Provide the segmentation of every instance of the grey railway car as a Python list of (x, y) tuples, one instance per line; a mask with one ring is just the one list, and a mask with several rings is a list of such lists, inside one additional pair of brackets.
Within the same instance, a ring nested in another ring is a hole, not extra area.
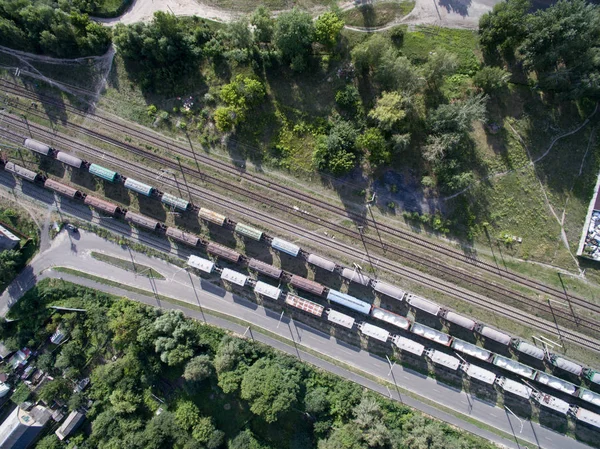
[(229, 248), (210, 242), (207, 246), (207, 251), (212, 254), (235, 263), (237, 263), (241, 257), (239, 253), (236, 252)]
[(576, 363), (570, 361), (562, 357), (558, 356), (554, 354), (551, 354), (550, 359), (550, 363), (559, 368), (563, 370), (571, 373), (577, 376), (581, 375), (583, 371), (583, 367)]
[(24, 141), (23, 145), (27, 148), (33, 151), (46, 156), (50, 153), (51, 147), (41, 142), (37, 141), (33, 139), (28, 138)]
[(198, 244), (200, 239), (196, 235), (189, 233), (183, 231), (173, 227), (168, 227), (166, 233), (167, 237), (171, 237), (173, 239), (191, 246), (196, 247)]
[(27, 169), (12, 162), (7, 162), (5, 165), (5, 170), (29, 181), (33, 182), (37, 179), (38, 175), (36, 172)]
[(84, 201), (85, 204), (93, 207), (109, 214), (112, 215), (116, 214), (120, 208), (116, 205), (104, 200), (99, 199), (90, 195), (87, 195)]
[(159, 227), (160, 223), (156, 220), (150, 218), (140, 214), (135, 213), (128, 211), (125, 216), (125, 219), (130, 222), (137, 225), (151, 230), (155, 230)]
[(183, 199), (167, 193), (163, 193), (161, 198), (161, 202), (168, 205), (180, 210), (185, 211), (189, 208), (189, 202)]
[(376, 292), (384, 294), (392, 298), (402, 301), (406, 293), (399, 288), (381, 281), (375, 281), (373, 287)]
[(272, 248), (285, 253), (293, 257), (297, 257), (300, 250), (300, 247), (292, 243), (277, 237), (272, 239), (271, 244)]
[(248, 267), (260, 273), (275, 279), (280, 279), (282, 274), (282, 270), (272, 265), (263, 262), (253, 258), (249, 260)]
[(480, 334), (488, 339), (492, 340), (504, 345), (509, 345), (511, 341), (511, 336), (506, 334), (484, 325), (481, 325), (477, 330)]
[(432, 315), (437, 316), (442, 307), (430, 301), (412, 294), (408, 294), (407, 299), (408, 303), (413, 307), (428, 313)]
[(235, 232), (236, 232), (249, 238), (259, 241), (262, 239), (263, 232), (259, 230), (249, 226), (242, 223), (237, 223), (235, 227)]
[(138, 193), (145, 196), (151, 196), (154, 191), (154, 187), (133, 179), (131, 178), (127, 178), (124, 184), (125, 187)]
[(332, 302), (342, 305), (362, 314), (369, 315), (372, 305), (360, 300), (350, 295), (331, 289), (330, 288), (327, 295), (327, 299)]
[(351, 281), (359, 284), (364, 286), (368, 286), (371, 280), (369, 277), (355, 270), (348, 268), (344, 268), (342, 271), (342, 277), (343, 277)]
[(49, 189), (57, 192), (65, 196), (70, 198), (74, 198), (78, 196), (79, 192), (78, 190), (58, 182), (51, 179), (47, 179), (44, 184), (45, 187)]
[(90, 174), (97, 176), (109, 182), (114, 183), (119, 176), (117, 172), (106, 168), (96, 164), (91, 164), (88, 170)]
[(545, 356), (544, 350), (534, 345), (522, 340), (513, 341), (513, 347), (518, 351), (522, 353), (530, 356), (539, 360), (543, 360)]
[(322, 295), (325, 289), (323, 285), (308, 279), (302, 277), (297, 275), (292, 275), (290, 282), (291, 285), (295, 287), (311, 293), (318, 296)]
[(307, 259), (308, 263), (319, 267), (327, 271), (332, 272), (334, 271), (336, 267), (335, 263), (315, 254), (310, 254)]
[(442, 315), (445, 320), (469, 330), (473, 330), (477, 323), (473, 320), (455, 313), (451, 311), (444, 311), (443, 315)]
[(83, 161), (82, 160), (76, 157), (61, 151), (57, 153), (56, 158), (58, 160), (68, 165), (80, 169), (83, 163)]

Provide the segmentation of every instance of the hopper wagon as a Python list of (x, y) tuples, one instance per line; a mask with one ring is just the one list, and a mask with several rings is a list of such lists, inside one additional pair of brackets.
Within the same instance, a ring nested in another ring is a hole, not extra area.
[(454, 312), (449, 310), (443, 309), (441, 312), (441, 317), (446, 320), (446, 321), (464, 328), (468, 330), (473, 330), (476, 326), (477, 323), (473, 320), (469, 318), (465, 317)]
[(82, 167), (83, 163), (84, 162), (80, 159), (74, 156), (64, 152), (61, 151), (56, 154), (56, 159), (67, 165), (71, 166), (78, 169)]
[(479, 325), (476, 327), (476, 331), (487, 339), (492, 340), (503, 345), (508, 346), (512, 340), (511, 336), (485, 325)]
[(297, 257), (300, 251), (300, 247), (292, 243), (276, 237), (271, 240), (271, 247), (279, 251), (287, 254), (293, 257)]
[(351, 329), (353, 328), (355, 320), (354, 318), (345, 314), (339, 312), (332, 309), (327, 309), (326, 313), (328, 321), (346, 328)]
[(515, 339), (512, 343), (513, 347), (519, 352), (539, 360), (543, 360), (545, 356), (544, 350), (534, 345), (523, 340)]
[(258, 260), (253, 258), (248, 261), (248, 268), (257, 271), (257, 272), (275, 279), (280, 279), (282, 274), (282, 270), (274, 266)]
[(237, 263), (240, 259), (240, 254), (233, 250), (229, 248), (210, 242), (207, 246), (207, 251), (212, 254), (235, 263)]
[(308, 263), (316, 266), (330, 272), (334, 271), (336, 267), (335, 263), (315, 254), (309, 254), (307, 258)]
[(366, 336), (377, 340), (383, 342), (387, 342), (388, 338), (389, 340), (390, 333), (386, 330), (368, 323), (362, 323), (358, 324), (358, 327), (362, 334)]
[(302, 277), (297, 275), (292, 275), (290, 280), (290, 284), (295, 287), (313, 294), (317, 296), (323, 295), (325, 288), (324, 286), (316, 282)]
[(449, 335), (431, 328), (422, 324), (416, 322), (411, 325), (410, 332), (414, 334), (422, 337), (431, 341), (434, 341), (445, 346), (450, 346), (453, 338)]
[(278, 300), (282, 293), (281, 289), (261, 281), (256, 281), (254, 288), (254, 292), (274, 300)]
[(421, 356), (425, 349), (424, 345), (418, 343), (413, 340), (397, 335), (392, 336), (392, 341), (400, 350), (408, 352), (417, 356)]
[(550, 354), (549, 360), (551, 364), (561, 369), (577, 376), (581, 376), (584, 368), (580, 365), (555, 354)]
[(174, 240), (184, 243), (191, 246), (196, 247), (201, 239), (195, 235), (181, 230), (171, 226), (167, 228), (166, 235)]
[(324, 311), (324, 307), (316, 303), (292, 294), (288, 293), (285, 299), (285, 303), (293, 307), (297, 308), (314, 316), (321, 317)]
[(44, 186), (49, 189), (61, 194), (62, 195), (71, 198), (81, 197), (83, 195), (76, 189), (58, 182), (51, 179), (45, 179)]
[(435, 349), (427, 349), (425, 352), (426, 356), (433, 362), (438, 365), (440, 365), (451, 370), (456, 371), (460, 364), (460, 360), (455, 357)]
[(536, 375), (536, 370), (523, 364), (516, 361), (496, 354), (492, 359), (492, 363), (500, 368), (501, 368), (519, 375), (528, 379), (533, 379)]
[(87, 195), (84, 201), (85, 204), (99, 210), (111, 215), (114, 215), (120, 212), (120, 208), (116, 205), (107, 201), (94, 197), (90, 195)]
[(455, 350), (487, 362), (491, 359), (493, 354), (489, 351), (475, 345), (459, 339), (454, 337), (452, 342), (451, 347)]
[(113, 183), (121, 176), (116, 172), (96, 164), (91, 164), (88, 169), (89, 173), (107, 181)]
[(190, 205), (189, 201), (175, 196), (168, 193), (163, 193), (161, 197), (161, 202), (166, 205), (182, 211), (187, 211)]
[(591, 382), (596, 384), (600, 384), (600, 372), (594, 371), (595, 370), (589, 368), (585, 368), (583, 373), (586, 379), (587, 378)]
[(402, 301), (407, 292), (399, 288), (387, 283), (380, 281), (373, 281), (373, 289), (377, 292), (383, 294), (399, 301)]
[(130, 222), (141, 227), (152, 230), (156, 230), (161, 226), (160, 222), (151, 218), (147, 217), (143, 215), (128, 211), (125, 215), (125, 219)]
[(194, 255), (190, 255), (186, 264), (191, 267), (210, 274), (213, 270), (215, 265), (212, 261)]
[(441, 308), (441, 307), (433, 302), (412, 294), (408, 294), (407, 299), (408, 303), (413, 307), (435, 316), (437, 316)]
[(376, 307), (374, 306), (371, 311), (371, 316), (376, 319), (381, 320), (404, 330), (408, 330), (411, 326), (411, 322), (403, 316), (390, 312), (382, 308)]
[(356, 298), (352, 296), (329, 288), (327, 295), (327, 299), (332, 302), (339, 304), (357, 312), (367, 315), (370, 313), (371, 308), (371, 304), (367, 303)]
[(211, 210), (204, 208), (200, 208), (198, 212), (198, 216), (202, 219), (206, 221), (210, 222), (219, 226), (223, 226), (226, 220), (226, 217)]
[(48, 156), (53, 149), (49, 146), (36, 140), (28, 138), (24, 140), (23, 146), (28, 149), (45, 156)]
[(233, 284), (243, 287), (245, 286), (248, 279), (249, 278), (245, 275), (236, 271), (232, 270), (228, 268), (223, 268), (221, 272), (221, 279)]
[(469, 378), (477, 380), (490, 385), (493, 385), (497, 377), (494, 373), (490, 371), (475, 365), (468, 363), (461, 363), (460, 368), (466, 373)]
[(38, 178), (38, 173), (31, 170), (27, 169), (12, 162), (6, 162), (5, 167), (4, 165), (5, 170), (27, 180), (31, 182), (35, 182)]
[(234, 229), (234, 231), (246, 237), (250, 238), (254, 240), (260, 241), (263, 235), (263, 232), (259, 230), (249, 226), (241, 223), (237, 223)]
[(529, 399), (531, 397), (533, 390), (529, 387), (523, 384), (504, 377), (498, 377), (495, 382), (501, 387), (503, 391), (508, 392), (525, 399)]

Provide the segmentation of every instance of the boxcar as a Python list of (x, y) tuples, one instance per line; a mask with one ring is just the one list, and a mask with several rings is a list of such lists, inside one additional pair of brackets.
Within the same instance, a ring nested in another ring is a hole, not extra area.
[(291, 285), (295, 287), (303, 290), (318, 296), (320, 296), (323, 294), (325, 287), (318, 283), (308, 279), (296, 275), (292, 275), (290, 282)]
[(576, 407), (574, 412), (576, 419), (594, 427), (600, 428), (600, 415), (597, 414), (580, 407)]
[(248, 267), (262, 274), (266, 275), (275, 279), (280, 279), (282, 274), (282, 270), (269, 264), (263, 262), (253, 258), (249, 260)]
[(327, 296), (327, 299), (332, 302), (342, 305), (362, 314), (369, 315), (371, 308), (371, 304), (367, 303), (356, 298), (352, 296), (332, 289), (329, 289)]
[(186, 265), (192, 266), (191, 267), (207, 273), (211, 273), (214, 268), (214, 263), (211, 261), (194, 255), (190, 255)]
[(56, 156), (56, 159), (70, 166), (77, 168), (81, 168), (83, 161), (80, 159), (76, 157), (66, 153), (62, 152), (58, 152)]
[(570, 404), (563, 400), (550, 395), (538, 392), (533, 392), (532, 397), (542, 406), (550, 409), (558, 413), (566, 415), (570, 408)]
[(260, 241), (264, 232), (241, 223), (237, 223), (235, 227), (235, 232), (236, 232), (246, 237), (259, 241)]
[(111, 183), (115, 182), (118, 176), (117, 172), (108, 169), (99, 165), (95, 164), (91, 164), (88, 170), (90, 174), (97, 176)]
[(183, 199), (167, 193), (163, 193), (161, 198), (161, 202), (167, 205), (186, 212), (189, 207), (189, 202)]
[(349, 268), (343, 268), (342, 273), (342, 277), (343, 277), (351, 281), (359, 284), (364, 286), (368, 286), (371, 280), (369, 277), (361, 273), (356, 270), (353, 270)]
[(244, 287), (247, 281), (248, 277), (245, 275), (236, 271), (227, 268), (223, 268), (221, 274), (221, 279), (233, 284), (237, 285), (241, 287)]
[(458, 358), (434, 349), (427, 349), (425, 352), (428, 357), (436, 364), (443, 366), (453, 371), (457, 370), (460, 364), (460, 360)]
[(226, 217), (211, 210), (203, 208), (200, 208), (198, 215), (201, 218), (205, 220), (221, 226), (225, 223)]
[(44, 184), (45, 187), (61, 194), (68, 197), (73, 198), (77, 197), (79, 194), (78, 190), (58, 182), (51, 179), (47, 179)]
[(20, 166), (12, 162), (6, 162), (5, 166), (5, 170), (21, 177), (27, 180), (33, 182), (37, 180), (38, 174), (33, 171)]
[(237, 263), (241, 257), (240, 254), (229, 248), (210, 242), (207, 246), (207, 251), (212, 254), (235, 263)]
[(153, 219), (140, 214), (135, 213), (128, 211), (125, 216), (125, 219), (130, 222), (139, 226), (152, 230), (156, 230), (160, 225), (159, 221)]
[(300, 251), (300, 247), (292, 243), (276, 237), (272, 239), (271, 246), (277, 250), (285, 253), (291, 256), (296, 257)]
[(173, 239), (191, 246), (195, 247), (199, 244), (199, 239), (196, 235), (189, 233), (183, 231), (173, 227), (168, 227), (166, 233), (167, 237), (171, 237)]
[(390, 284), (380, 281), (374, 281), (373, 288), (376, 292), (384, 294), (390, 297), (401, 301), (404, 297), (406, 293), (401, 289)]
[(307, 259), (308, 263), (319, 267), (327, 271), (332, 272), (334, 271), (336, 267), (335, 263), (315, 254), (310, 254)]
[(380, 341), (385, 342), (389, 339), (390, 333), (386, 330), (368, 323), (360, 323), (358, 326), (362, 334)]
[(254, 287), (254, 291), (259, 294), (265, 296), (274, 300), (278, 300), (281, 295), (282, 291), (277, 287), (271, 285), (261, 281), (257, 281)]
[(344, 314), (331, 309), (328, 309), (326, 312), (328, 321), (339, 325), (352, 330), (353, 324), (354, 326), (355, 319), (350, 316)]
[(392, 342), (401, 350), (411, 353), (417, 356), (421, 356), (425, 349), (424, 345), (418, 343), (413, 340), (395, 334), (392, 338)]
[(318, 317), (321, 317), (324, 311), (324, 307), (316, 303), (292, 294), (288, 293), (286, 296), (285, 303), (299, 309)]
[(23, 145), (27, 148), (33, 151), (46, 156), (50, 153), (51, 147), (43, 143), (33, 139), (27, 138), (26, 140), (25, 138)]
[(119, 207), (107, 201), (102, 200), (97, 198), (90, 195), (87, 195), (84, 202), (85, 204), (93, 207), (106, 213), (113, 215), (119, 211)]
[(127, 178), (124, 184), (125, 187), (135, 192), (148, 197), (151, 196), (154, 191), (154, 187), (151, 186), (131, 178)]
[(496, 379), (496, 375), (492, 372), (488, 370), (482, 368), (468, 363), (461, 364), (461, 369), (466, 373), (469, 378), (476, 379), (480, 381), (488, 384), (493, 385)]
[(530, 398), (533, 390), (529, 387), (523, 384), (504, 377), (498, 377), (496, 383), (505, 391), (526, 399)]

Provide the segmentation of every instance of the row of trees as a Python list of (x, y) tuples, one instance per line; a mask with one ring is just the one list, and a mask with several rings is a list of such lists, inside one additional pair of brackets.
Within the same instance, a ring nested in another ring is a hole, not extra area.
[[(57, 398), (67, 402), (69, 409), (78, 409), (91, 398), (94, 402), (87, 418), (91, 421), (91, 433), (81, 431), (70, 440), (79, 447), (105, 449), (119, 447), (151, 449), (169, 448), (188, 449), (214, 448), (245, 449), (267, 449), (276, 447), (334, 449), (390, 448), (409, 447), (413, 449), (486, 449), (488, 444), (422, 416), (406, 407), (365, 392), (356, 385), (318, 371), (294, 358), (285, 356), (257, 343), (227, 335), (221, 330), (187, 319), (178, 311), (164, 312), (123, 299), (116, 299), (100, 293), (58, 281), (45, 280), (25, 296), (11, 311), (12, 322), (1, 324), (0, 330), (11, 346), (24, 343), (37, 347), (42, 344), (42, 354), (34, 363), (55, 377), (36, 392), (38, 398), (50, 403)], [(69, 341), (58, 348), (44, 348), (48, 337), (58, 326), (69, 335)], [(91, 387), (83, 393), (73, 394), (71, 382), (91, 372)], [(46, 306), (56, 304), (86, 308), (86, 313), (51, 313)], [(56, 449), (63, 447), (53, 434), (37, 443), (37, 449)], [(220, 395), (226, 397), (227, 412), (216, 410)], [(249, 414), (251, 418), (240, 421), (240, 415)], [(238, 427), (232, 429), (229, 422), (240, 422)]]

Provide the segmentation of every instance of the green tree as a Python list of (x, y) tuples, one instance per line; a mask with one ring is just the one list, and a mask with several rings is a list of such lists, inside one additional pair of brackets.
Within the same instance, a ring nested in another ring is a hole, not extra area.
[(220, 91), (220, 98), (229, 106), (245, 109), (256, 105), (262, 101), (266, 94), (264, 86), (259, 80), (251, 77), (245, 77), (242, 75), (238, 75), (232, 82), (223, 86)]
[(384, 92), (377, 101), (375, 108), (368, 113), (369, 117), (376, 121), (379, 127), (380, 128), (385, 131), (390, 131), (399, 125), (406, 115), (404, 108), (403, 110), (404, 98), (399, 92)]
[(179, 426), (183, 429), (187, 431), (191, 431), (200, 418), (200, 412), (197, 406), (191, 401), (186, 400), (178, 402), (177, 407), (175, 413), (175, 418)]
[(249, 402), (251, 411), (260, 416), (268, 423), (275, 422), (282, 414), (290, 409), (296, 403), (299, 390), (300, 376), (296, 370), (284, 367), (276, 361), (263, 358), (253, 364), (244, 375), (241, 386), (241, 397)]
[(60, 441), (56, 435), (52, 433), (52, 434), (49, 435), (41, 439), (35, 446), (36, 449), (61, 449), (62, 446)]
[(255, 437), (249, 429), (246, 429), (238, 434), (234, 439), (230, 441), (228, 445), (228, 449), (264, 449), (264, 448)]
[(60, 400), (64, 401), (68, 399), (72, 392), (72, 386), (68, 380), (63, 378), (57, 378), (57, 379), (44, 383), (38, 392), (38, 397), (42, 400), (47, 404), (51, 404), (55, 400)]
[(1, 252), (0, 253), (0, 285), (9, 283), (13, 279), (16, 274), (16, 271), (19, 264), (20, 256), (20, 252), (15, 250), (6, 250)]
[(213, 372), (213, 366), (209, 356), (205, 354), (203, 355), (197, 356), (189, 360), (185, 367), (183, 375), (184, 379), (189, 382), (200, 382), (210, 377)]
[(499, 51), (506, 57), (512, 57), (516, 49), (525, 37), (527, 23), (526, 16), (531, 4), (529, 0), (507, 0), (496, 4), (491, 12), (485, 14), (480, 18), (479, 25), (480, 42), (485, 51), (490, 55), (494, 55)]
[(444, 78), (455, 73), (458, 66), (458, 60), (455, 54), (449, 52), (443, 49), (438, 48), (428, 56), (428, 60), (425, 66), (425, 75), (430, 87), (437, 88)]
[(499, 67), (489, 66), (485, 66), (474, 75), (473, 80), (474, 85), (489, 94), (506, 87), (510, 78), (510, 73)]
[(315, 35), (316, 41), (322, 44), (326, 47), (331, 48), (336, 44), (340, 33), (344, 26), (344, 21), (334, 12), (330, 11), (319, 16), (315, 23)]
[(228, 107), (221, 106), (216, 109), (214, 113), (214, 117), (215, 125), (218, 130), (222, 132), (228, 132), (233, 130), (235, 126), (241, 122), (245, 119), (245, 114), (243, 109), (241, 108), (226, 106)]
[(269, 10), (264, 5), (260, 5), (252, 14), (250, 18), (250, 23), (254, 30), (254, 41), (261, 43), (270, 43), (273, 37), (275, 23)]
[(374, 71), (375, 78), (384, 88), (392, 90), (399, 90), (406, 93), (413, 93), (419, 90), (422, 84), (422, 78), (416, 69), (407, 57), (399, 55), (395, 49), (389, 48), (383, 55), (380, 60)]
[(353, 169), (356, 164), (356, 141), (358, 134), (352, 123), (342, 120), (335, 120), (331, 127), (327, 136), (318, 136), (313, 155), (313, 164), (320, 170), (328, 171), (335, 175), (343, 175)]
[(471, 131), (473, 122), (486, 120), (486, 108), (487, 96), (481, 95), (475, 95), (468, 98), (464, 101), (459, 101), (449, 104), (445, 104), (441, 105), (430, 113), (428, 119), (429, 129), (435, 133), (456, 132), (462, 133)]
[(308, 13), (295, 8), (290, 11), (282, 13), (277, 17), (274, 36), (274, 41), (276, 46), (281, 52), (282, 56), (285, 61), (291, 62), (292, 69), (298, 71), (302, 71), (306, 64), (307, 58), (310, 52), (312, 43), (314, 39), (314, 27), (312, 17)]
[(391, 153), (384, 137), (380, 130), (377, 128), (369, 128), (357, 138), (357, 145), (367, 153), (367, 157), (371, 165), (374, 166), (389, 164), (391, 160)]
[(360, 43), (353, 48), (351, 52), (351, 58), (358, 70), (365, 72), (373, 69), (379, 66), (384, 56), (389, 50), (393, 50), (389, 41), (384, 36), (379, 33), (374, 33), (365, 41)]
[(363, 441), (361, 431), (354, 425), (349, 423), (335, 429), (327, 439), (318, 441), (318, 449), (366, 449), (368, 446)]
[(212, 420), (210, 417), (200, 417), (193, 426), (192, 433), (193, 438), (201, 443), (208, 443), (216, 430)]
[(129, 414), (134, 413), (142, 401), (142, 398), (138, 395), (131, 391), (125, 391), (118, 389), (113, 391), (109, 398), (109, 400), (115, 413), (122, 415), (123, 414)]
[(353, 85), (347, 85), (342, 89), (337, 91), (335, 95), (335, 100), (340, 109), (344, 110), (353, 115), (357, 112), (358, 108), (360, 107), (361, 101), (360, 95), (358, 89)]

